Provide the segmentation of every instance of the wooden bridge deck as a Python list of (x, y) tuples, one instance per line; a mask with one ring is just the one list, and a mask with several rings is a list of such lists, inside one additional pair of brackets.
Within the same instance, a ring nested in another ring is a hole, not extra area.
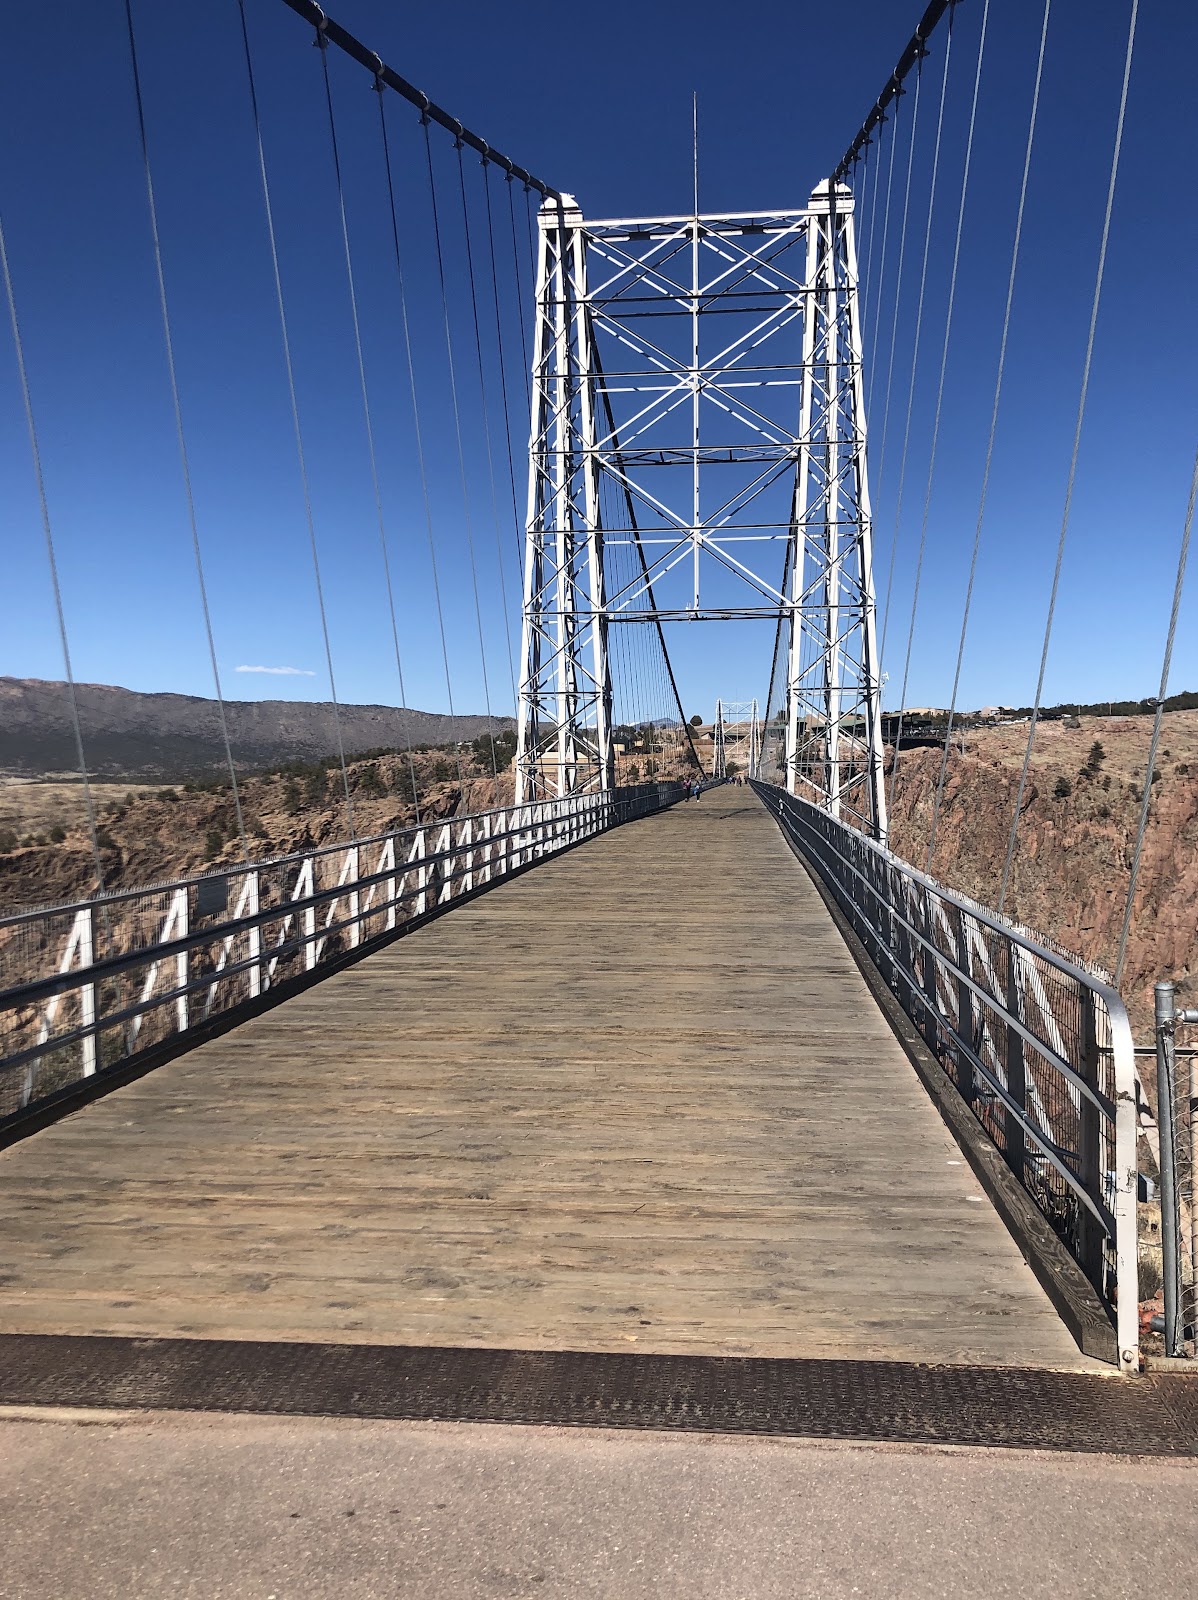
[(0, 1155), (0, 1330), (869, 1358), (1086, 1367), (924, 1093), (808, 879), (750, 790), (726, 789), (598, 839), (486, 896)]

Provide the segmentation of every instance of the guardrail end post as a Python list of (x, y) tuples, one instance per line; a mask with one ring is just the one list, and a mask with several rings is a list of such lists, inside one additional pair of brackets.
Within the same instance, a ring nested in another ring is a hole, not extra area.
[(1180, 1226), (1176, 1166), (1175, 1088), (1175, 984), (1164, 979), (1154, 984), (1157, 1087), (1157, 1119), (1160, 1159), (1160, 1187), (1165, 1354), (1176, 1357), (1181, 1350), (1180, 1283)]

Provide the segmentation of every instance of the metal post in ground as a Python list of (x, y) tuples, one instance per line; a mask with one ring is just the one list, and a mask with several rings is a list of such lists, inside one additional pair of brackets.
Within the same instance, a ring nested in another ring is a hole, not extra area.
[(1181, 1336), (1179, 1309), (1180, 1264), (1179, 1241), (1180, 1224), (1176, 1180), (1176, 1149), (1174, 1119), (1174, 1075), (1175, 985), (1166, 979), (1154, 985), (1157, 1064), (1157, 1118), (1160, 1150), (1162, 1262), (1164, 1298), (1164, 1339), (1166, 1356), (1178, 1356)]
[[(1189, 1060), (1187, 1115), (1188, 1129), (1190, 1230), (1191, 1228), (1188, 1279), (1188, 1295), (1191, 1326), (1190, 1332), (1198, 1347), (1198, 1180), (1198, 1085), (1198, 1054), (1191, 1053)], [(1177, 1020), (1192, 1024), (1198, 1023), (1198, 1010), (1192, 1008), (1179, 1014)]]

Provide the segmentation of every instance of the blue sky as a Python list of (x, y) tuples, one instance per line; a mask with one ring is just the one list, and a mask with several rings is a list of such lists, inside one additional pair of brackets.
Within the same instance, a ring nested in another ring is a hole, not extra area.
[[(211, 693), (164, 357), (121, 0), (63, 0), (9, 17), (0, 75), (0, 187), (77, 677), (139, 688)], [(675, 7), (615, 2), (597, 17), (535, 2), (513, 11), (472, 3), (398, 10), (377, 0), (344, 0), (331, 14), (485, 137), (600, 216), (672, 214), (691, 206), (691, 92), (699, 92), (701, 209), (798, 206), (841, 153), (898, 55), (922, 6), (870, 0), (842, 8), (756, 3)], [(229, 697), (326, 698), (328, 687), (282, 361), (235, 0), (200, 9), (141, 3), (135, 11), (184, 417), (221, 668)], [(1154, 691), (1196, 435), (1193, 177), (1198, 133), (1188, 107), (1198, 16), (1179, 0), (1143, 7), (1102, 311), (1046, 698), (1092, 700)], [(395, 574), (408, 703), (430, 709), (510, 711), (519, 577), (492, 308), (483, 294), (495, 493), (484, 447), (452, 141), (433, 130), (467, 459), (465, 496), (459, 472), (418, 118), (396, 98), (389, 102), (451, 681), (445, 684), (399, 317), (374, 99), (364, 72), (334, 52), (331, 61), (387, 533)], [(962, 704), (1026, 702), (1032, 695), (1065, 485), (1125, 41), (1125, 0), (1054, 0), (1041, 114)], [(248, 0), (338, 692), (346, 701), (398, 700), (318, 58), (308, 28), (277, 0)], [(993, 4), (908, 702), (943, 703), (949, 690), (980, 480), (1041, 9), (1040, 0)], [(889, 702), (898, 701), (982, 0), (958, 7), (888, 645)], [(0, 329), (0, 525), (6, 589), (0, 672), (54, 678), (63, 672), (8, 327)], [(876, 490), (879, 589), (889, 561), (943, 34), (926, 66), (887, 455)], [(674, 625), (669, 642), (688, 711), (766, 691), (773, 632), (762, 625)], [(517, 495), (522, 510), (527, 415), (505, 185), (493, 180)], [(1180, 629), (1172, 687), (1198, 687), (1198, 605), (1192, 586)], [(886, 281), (868, 309), (887, 352), (896, 234)], [(870, 441), (877, 475), (886, 372), (876, 374)], [(471, 535), (482, 603), (486, 686), (469, 568)], [(464, 169), (478, 220), (484, 175), (472, 156)], [(870, 245), (866, 186), (862, 260), (880, 249), (880, 211)], [(243, 665), (295, 669), (288, 675), (237, 672)]]

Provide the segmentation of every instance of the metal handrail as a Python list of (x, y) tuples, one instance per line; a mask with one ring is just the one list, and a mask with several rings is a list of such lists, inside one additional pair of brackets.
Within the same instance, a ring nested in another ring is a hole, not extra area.
[[(253, 871), (284, 868), (346, 851), (347, 845), (342, 843), (288, 856), (234, 865), (226, 871), (161, 883), (31, 913), (21, 913), (0, 921), (0, 934), (35, 917), (69, 916), (86, 906), (100, 909), (121, 901), (127, 903), (149, 894), (163, 894), (196, 887), (214, 878), (235, 878)], [(275, 906), (220, 923), (210, 923), (197, 932), (96, 962), (87, 969), (93, 982), (146, 964), (146, 948), (152, 948), (154, 959), (166, 959), (278, 920), (281, 907)], [(0, 990), (0, 1012), (31, 1004), (78, 986), (78, 972), (54, 974)], [(418, 834), (476, 821), (522, 809), (513, 805), (490, 812), (439, 820), (392, 834), (377, 835), (353, 841), (360, 850), (370, 845), (413, 838)], [(418, 859), (424, 869), (459, 856), (464, 848), (479, 848), (528, 835), (529, 827), (521, 824), (472, 843), (428, 853)], [(285, 910), (291, 914), (345, 898), (345, 885), (324, 887), (286, 904)], [(357, 875), (352, 886), (361, 891), (398, 875), (399, 867)], [(539, 819), (538, 825), (578, 813), (558, 809), (552, 816)], [(584, 799), (619, 804), (598, 794)], [(562, 805), (562, 801), (536, 802), (539, 807)], [(470, 868), (460, 868), (450, 877), (464, 876)]]
[[(753, 787), (849, 918), (881, 973), (988, 1133), (1092, 1282), (1115, 1322), (1121, 1367), (1131, 1371), (1138, 1364), (1135, 1063), (1130, 1025), (1122, 999), (1106, 974), (1071, 958), (1024, 927), (940, 883), (843, 821), (775, 786), (754, 781)], [(1069, 1123), (1073, 1138), (1059, 1137), (1052, 1124), (1054, 1115)], [(1002, 1108), (1004, 1127), (997, 1130), (987, 1119), (995, 1102)], [(952, 948), (937, 940), (937, 922)], [(1025, 1135), (1041, 1154), (1024, 1150)], [(988, 1088), (979, 1092), (974, 1071)], [(1047, 1101), (1060, 1102), (1050, 1115)]]
[(391, 830), (295, 851), (287, 855), (237, 862), (179, 878), (162, 880), (103, 892), (84, 901), (56, 903), (27, 907), (0, 916), (0, 933), (26, 922), (38, 920), (52, 914), (68, 915), (86, 903), (97, 908), (114, 906), (152, 894), (196, 887), (215, 878), (227, 878), (252, 870), (279, 868), (343, 852), (351, 842), (362, 848), (410, 837), (449, 825), (480, 823), (492, 817), (534, 806), (541, 808), (558, 808), (555, 815), (567, 815), (579, 799), (620, 803), (619, 796), (635, 795), (661, 786), (650, 784), (629, 786), (593, 795), (525, 802), (518, 807), (514, 802), (485, 811), (430, 818), (398, 830)]
[[(1047, 946), (1013, 924), (1005, 924), (984, 912), (965, 897), (957, 895), (887, 851), (891, 861), (902, 868), (905, 876), (934, 892), (946, 904), (950, 904), (1046, 961), (1076, 981), (1094, 989), (1105, 998), (1123, 1004), (1113, 988), (1089, 977), (1084, 969), (1057, 955)], [(886, 905), (888, 915), (901, 923), (907, 932), (937, 960), (949, 965), (955, 978), (967, 985), (988, 1007), (997, 1003), (993, 995), (916, 926), (905, 913), (888, 902), (884, 896), (853, 863), (842, 857), (843, 864), (877, 902)], [(1014, 1030), (1082, 1094), (1108, 1116), (1114, 1116), (1114, 1102), (1094, 1087), (1061, 1055), (1014, 1014), (1006, 1013), (1006, 1025)], [(910, 981), (918, 983), (916, 975), (903, 968)], [(898, 960), (892, 951), (887, 959)]]
[[(0, 919), (0, 953), (23, 959), (28, 969), (0, 990), (0, 1125), (28, 1116), (45, 1098), (186, 1033), (216, 1015), (234, 1016), (289, 974), (297, 959), (306, 978), (319, 977), (321, 964), (433, 917), (542, 858), (617, 825), (671, 805), (682, 796), (679, 784), (662, 782), (518, 805), (418, 824), (400, 830), (199, 875)], [(221, 919), (193, 927), (202, 910), (201, 891), (215, 879), (225, 883)], [(148, 1040), (143, 1020), (166, 1010), (160, 1039)], [(140, 943), (147, 915), (157, 935)], [(378, 850), (377, 865), (366, 866), (362, 853)], [(331, 864), (338, 882), (320, 882)], [(92, 948), (101, 930), (108, 949)], [(238, 892), (233, 916), (222, 914)], [(272, 903), (259, 903), (265, 887)]]

